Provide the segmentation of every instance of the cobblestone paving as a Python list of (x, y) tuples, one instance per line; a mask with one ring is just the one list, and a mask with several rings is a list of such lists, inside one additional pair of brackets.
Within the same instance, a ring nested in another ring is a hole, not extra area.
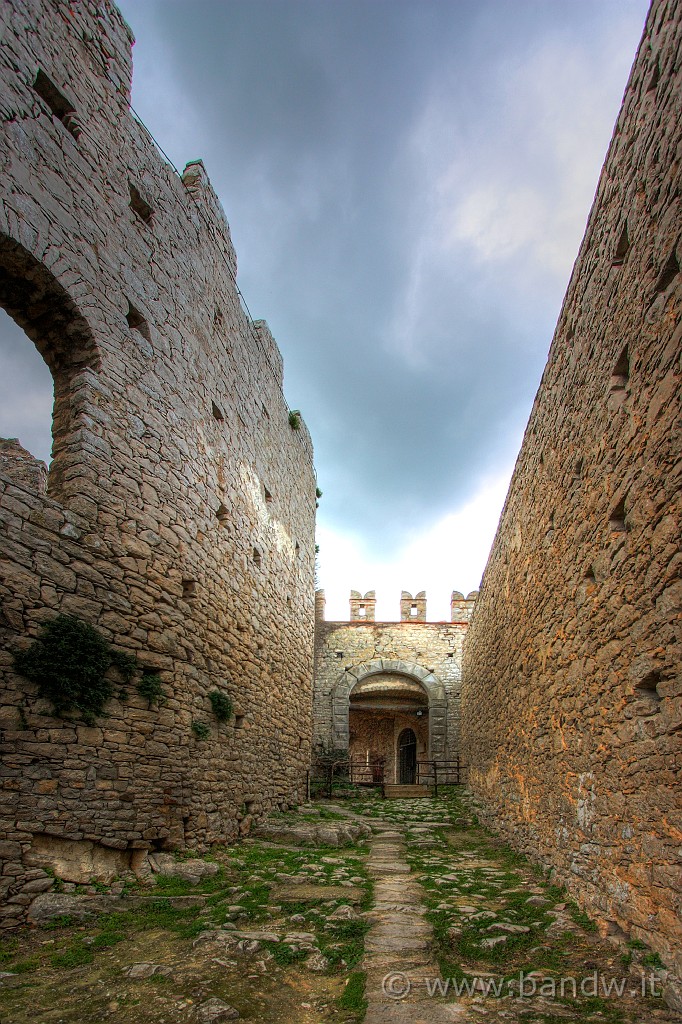
[(367, 867), (375, 885), (375, 905), (369, 915), (372, 925), (366, 939), (363, 966), (367, 973), (367, 1024), (409, 1021), (418, 1024), (481, 1020), (546, 1024), (569, 1020), (634, 1024), (680, 1019), (660, 998), (667, 977), (656, 954), (638, 944), (618, 945), (598, 935), (597, 928), (558, 887), (553, 886), (523, 859), (478, 825), (472, 804), (452, 795), (443, 799), (376, 802), (364, 811), (376, 828)]

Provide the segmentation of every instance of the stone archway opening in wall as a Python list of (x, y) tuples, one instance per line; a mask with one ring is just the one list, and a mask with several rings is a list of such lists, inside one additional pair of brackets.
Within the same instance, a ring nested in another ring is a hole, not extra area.
[[(54, 399), (52, 409), (52, 455), (47, 482), (48, 493), (55, 498), (61, 498), (65, 475), (73, 476), (79, 455), (74, 445), (75, 419), (72, 401), (75, 377), (85, 369), (99, 370), (100, 361), (96, 343), (90, 326), (73, 299), (47, 266), (9, 235), (0, 232), (0, 306), (14, 323), (6, 323), (16, 340), (16, 327), (20, 328), (35, 346), (51, 374), (54, 388)], [(29, 486), (37, 487), (41, 476), (40, 465), (19, 443), (0, 446), (0, 469), (19, 473)], [(3, 422), (2, 434), (14, 434), (11, 423)], [(11, 387), (19, 388), (21, 383), (12, 376)], [(31, 395), (24, 395), (24, 400), (29, 403)], [(43, 395), (43, 405), (50, 405)]]
[(382, 764), (385, 782), (398, 783), (400, 772), (399, 737), (408, 729), (414, 736), (413, 758), (415, 775), (417, 761), (444, 757), (446, 752), (447, 707), (444, 686), (432, 673), (417, 664), (385, 659), (378, 660), (346, 669), (337, 680), (332, 697), (333, 707), (333, 744), (336, 749), (348, 749), (352, 762), (370, 765)]

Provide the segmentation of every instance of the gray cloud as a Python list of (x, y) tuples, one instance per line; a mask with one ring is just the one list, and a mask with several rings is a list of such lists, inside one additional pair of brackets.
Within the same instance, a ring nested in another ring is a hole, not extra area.
[(389, 557), (415, 522), (428, 523), (470, 497), (480, 480), (513, 459), (537, 384), (644, 17), (646, 0), (524, 0), (457, 0), (215, 0), (126, 0), (121, 6), (136, 33), (134, 103), (148, 125), (179, 166), (201, 154), (225, 207), (238, 253), (240, 283), (254, 315), (267, 318), (285, 356), (286, 390), (291, 404), (302, 409), (314, 438), (325, 524), (361, 535), (373, 550)]

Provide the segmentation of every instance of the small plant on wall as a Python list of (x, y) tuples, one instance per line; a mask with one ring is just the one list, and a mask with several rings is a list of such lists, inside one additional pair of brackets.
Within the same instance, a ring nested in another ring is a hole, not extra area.
[(195, 737), (199, 740), (207, 739), (210, 733), (210, 727), (205, 723), (197, 721), (193, 721), (191, 727)]
[(108, 674), (110, 669), (115, 668), (126, 683), (131, 681), (137, 669), (136, 658), (114, 649), (106, 639), (92, 626), (73, 616), (60, 615), (43, 626), (36, 640), (28, 648), (15, 652), (14, 668), (21, 675), (37, 685), (40, 696), (51, 701), (53, 714), (60, 716), (79, 711), (88, 724), (102, 714), (105, 703), (113, 695), (114, 685)]
[(162, 681), (160, 676), (157, 672), (149, 671), (143, 671), (141, 679), (137, 686), (137, 690), (140, 695), (147, 700), (150, 705), (155, 704), (159, 707), (166, 703), (166, 698), (163, 691)]
[(289, 411), (288, 420), (289, 424), (292, 429), (296, 430), (300, 429), (301, 421), (301, 416), (300, 411), (296, 410)]
[(218, 721), (223, 722), (228, 721), (232, 715), (232, 704), (228, 696), (219, 690), (210, 691), (208, 695), (212, 708), (213, 712)]

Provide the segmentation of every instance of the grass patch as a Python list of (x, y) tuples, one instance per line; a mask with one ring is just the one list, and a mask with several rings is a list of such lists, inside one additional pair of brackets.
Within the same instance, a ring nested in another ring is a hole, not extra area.
[(344, 965), (349, 968), (355, 967), (360, 961), (364, 953), (364, 937), (370, 927), (370, 923), (364, 920), (350, 921), (330, 922), (326, 930), (327, 933), (320, 943), (321, 952), (328, 960), (331, 968), (335, 969)]
[(52, 954), (50, 958), (51, 965), (55, 967), (68, 969), (92, 963), (94, 960), (94, 955), (91, 949), (79, 942), (68, 947), (63, 951)]
[(357, 971), (350, 974), (343, 992), (337, 999), (337, 1005), (340, 1009), (352, 1011), (358, 1015), (360, 1020), (365, 1013), (368, 1003), (365, 997), (366, 978), (367, 978), (366, 972)]
[(37, 955), (17, 962), (12, 967), (12, 972), (17, 974), (30, 973), (36, 970), (40, 967), (40, 959)]
[(12, 960), (16, 954), (19, 946), (19, 941), (17, 936), (10, 936), (0, 941), (0, 964), (4, 964)]
[(285, 967), (305, 960), (310, 954), (309, 950), (294, 949), (289, 945), (282, 943), (264, 943), (264, 945), (271, 953), (275, 962), (280, 966)]

